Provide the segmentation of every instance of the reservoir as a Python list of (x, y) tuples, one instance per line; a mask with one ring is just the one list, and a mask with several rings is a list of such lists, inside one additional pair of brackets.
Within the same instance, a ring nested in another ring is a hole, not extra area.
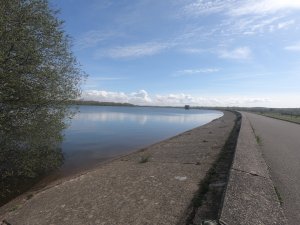
[(219, 111), (194, 109), (186, 110), (182, 108), (141, 107), (94, 106), (79, 106), (75, 115), (70, 122), (70, 126), (64, 131), (64, 140), (62, 144), (62, 149), (64, 154), (65, 160), (64, 164), (61, 169), (61, 173), (71, 173), (95, 166), (105, 160), (118, 156), (123, 155), (171, 137), (183, 132), (208, 123), (213, 120), (222, 116), (224, 114)]

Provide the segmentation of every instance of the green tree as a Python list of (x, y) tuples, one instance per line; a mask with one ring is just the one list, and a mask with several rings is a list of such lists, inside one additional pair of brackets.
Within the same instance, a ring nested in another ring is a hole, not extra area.
[(85, 76), (78, 64), (70, 49), (70, 38), (65, 34), (62, 26), (63, 22), (57, 18), (57, 11), (50, 8), (46, 0), (0, 0), (0, 7), (0, 182), (2, 186), (1, 195), (8, 190), (9, 180), (23, 177), (35, 177), (58, 167), (62, 161), (62, 154), (59, 147), (63, 137), (61, 131), (66, 125), (65, 118), (71, 115), (68, 105), (69, 100), (77, 98), (80, 94), (80, 85)]

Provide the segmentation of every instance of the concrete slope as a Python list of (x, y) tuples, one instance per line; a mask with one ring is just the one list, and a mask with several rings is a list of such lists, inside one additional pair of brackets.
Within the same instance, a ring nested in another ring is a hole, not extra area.
[(250, 121), (256, 133), (261, 139), (261, 148), (267, 163), (270, 168), (270, 172), (275, 185), (283, 201), (283, 206), (289, 225), (296, 225), (300, 224), (300, 125), (295, 123), (287, 122), (249, 113), (244, 113)]
[(246, 115), (242, 112), (242, 122), (237, 144), (235, 156), (231, 170), (220, 217), (220, 223), (226, 225), (270, 225), (287, 224), (282, 210), (272, 181), (269, 174), (268, 168), (264, 160), (254, 134), (250, 123)]
[(17, 204), (13, 203), (6, 205), (0, 209), (0, 221), (4, 219), (12, 225), (49, 225), (54, 224), (75, 225), (90, 224), (123, 225), (127, 224), (134, 225), (167, 225), (176, 224), (184, 215), (199, 187), (199, 182), (204, 178), (218, 156), (234, 125), (236, 116), (232, 113), (226, 111), (223, 117), (208, 124), (149, 147), (133, 154), (112, 161), (91, 172), (87, 173), (35, 194), (30, 200), (25, 199)]

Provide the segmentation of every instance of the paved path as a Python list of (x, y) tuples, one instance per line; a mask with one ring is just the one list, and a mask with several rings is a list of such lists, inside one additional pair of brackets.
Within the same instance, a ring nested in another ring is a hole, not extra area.
[(242, 112), (242, 122), (237, 142), (234, 160), (231, 169), (223, 204), (220, 220), (220, 224), (225, 225), (287, 225), (285, 217), (278, 198), (266, 163), (262, 155), (261, 149), (257, 142), (249, 120)]
[(261, 138), (262, 142), (261, 148), (267, 163), (270, 168), (270, 172), (274, 183), (278, 190), (283, 200), (283, 206), (285, 213), (290, 225), (296, 225), (300, 224), (300, 125), (249, 113), (244, 113), (250, 121), (257, 135)]
[[(176, 224), (184, 218), (187, 210), (198, 188), (199, 182), (204, 179), (207, 173), (217, 158), (233, 127), (236, 116), (232, 113), (226, 112), (223, 117), (208, 124), (149, 147), (133, 154), (120, 158), (108, 163), (93, 171), (64, 182), (58, 185), (35, 194), (28, 200), (24, 199), (20, 202), (12, 202), (0, 208), (0, 222), (3, 218), (13, 225), (56, 225), (60, 224), (69, 225), (95, 224), (110, 225), (123, 225), (127, 224), (134, 225), (167, 225)], [(144, 163), (140, 163), (142, 157), (147, 158)]]

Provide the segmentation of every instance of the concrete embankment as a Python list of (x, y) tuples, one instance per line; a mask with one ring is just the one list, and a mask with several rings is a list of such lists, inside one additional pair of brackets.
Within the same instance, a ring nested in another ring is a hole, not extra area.
[(199, 183), (205, 179), (208, 173), (218, 158), (234, 126), (236, 117), (233, 113), (224, 112), (224, 116), (212, 122), (141, 150), (137, 152), (114, 160), (101, 166), (93, 171), (84, 174), (42, 191), (30, 194), (19, 201), (14, 201), (0, 208), (0, 221), (4, 220), (13, 225), (54, 225), (58, 224), (73, 225), (92, 224), (121, 225), (127, 224), (134, 225), (148, 224), (165, 225), (178, 224), (184, 218), (199, 188)]
[(272, 181), (270, 177), (268, 169), (259, 147), (259, 140), (257, 139), (249, 121), (244, 113), (242, 113), (242, 123), (236, 149), (235, 157), (232, 166), (221, 213), (220, 220), (220, 224), (225, 225), (270, 225), (287, 224), (287, 223)]

